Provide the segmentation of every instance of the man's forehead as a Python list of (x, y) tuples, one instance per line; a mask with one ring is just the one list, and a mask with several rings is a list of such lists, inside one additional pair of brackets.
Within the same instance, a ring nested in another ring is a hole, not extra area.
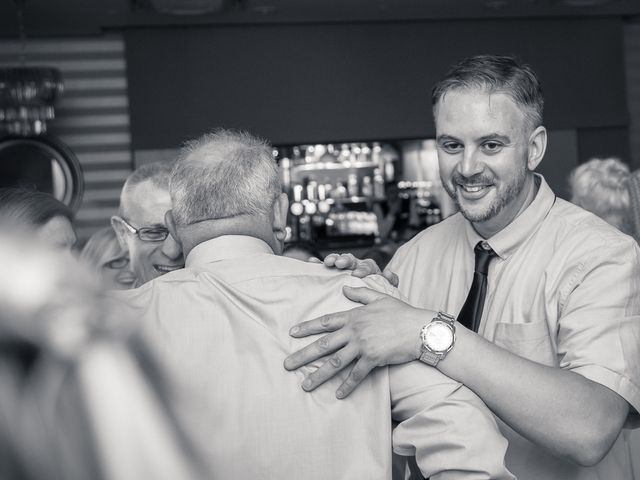
[(438, 134), (451, 134), (450, 130), (456, 130), (460, 128), (476, 126), (482, 126), (494, 131), (497, 125), (502, 123), (506, 130), (517, 128), (526, 121), (524, 113), (508, 94), (501, 92), (491, 92), (481, 89), (460, 89), (449, 92), (440, 99), (434, 110), (436, 127)]
[(128, 220), (136, 223), (135, 227), (159, 225), (164, 225), (164, 216), (166, 212), (171, 209), (171, 201), (168, 189), (160, 187), (148, 179), (132, 187), (128, 192), (126, 200), (126, 207), (125, 212)]

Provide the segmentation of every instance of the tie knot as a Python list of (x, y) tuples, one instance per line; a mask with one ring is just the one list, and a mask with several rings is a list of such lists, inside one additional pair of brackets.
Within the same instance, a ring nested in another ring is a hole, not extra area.
[(491, 248), (487, 242), (481, 241), (476, 245), (474, 249), (475, 255), (475, 271), (482, 274), (486, 276), (488, 273), (488, 267), (491, 259), (497, 255)]

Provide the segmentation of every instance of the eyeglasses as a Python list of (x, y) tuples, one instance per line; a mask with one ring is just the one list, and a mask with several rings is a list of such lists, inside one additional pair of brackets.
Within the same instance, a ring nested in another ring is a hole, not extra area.
[(168, 237), (169, 233), (168, 229), (159, 226), (155, 227), (144, 227), (137, 229), (131, 225), (124, 219), (120, 218), (120, 219), (130, 232), (136, 235), (141, 241), (150, 242), (157, 242), (164, 241)]

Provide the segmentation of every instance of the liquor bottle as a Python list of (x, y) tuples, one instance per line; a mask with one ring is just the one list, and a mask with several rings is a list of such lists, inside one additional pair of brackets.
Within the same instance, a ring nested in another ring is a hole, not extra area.
[(384, 179), (379, 168), (375, 168), (374, 171), (373, 185), (374, 197), (378, 199), (384, 199), (386, 195), (385, 192), (385, 186)]
[(348, 178), (347, 189), (348, 196), (353, 197), (357, 197), (359, 194), (358, 182), (358, 178), (356, 174), (352, 173), (353, 174), (349, 174)]
[(363, 177), (362, 182), (362, 186), (361, 188), (363, 197), (372, 198), (374, 195), (374, 191), (373, 186), (371, 181), (371, 177), (367, 175)]

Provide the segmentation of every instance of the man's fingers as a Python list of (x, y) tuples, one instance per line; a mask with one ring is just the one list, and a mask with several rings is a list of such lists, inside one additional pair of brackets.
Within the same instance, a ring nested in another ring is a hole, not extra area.
[(334, 332), (320, 338), (312, 343), (288, 356), (284, 362), (284, 367), (288, 370), (294, 370), (300, 367), (332, 353), (343, 347), (347, 343), (345, 335), (341, 332)]
[(336, 397), (340, 399), (345, 398), (355, 390), (355, 389), (369, 373), (374, 367), (373, 365), (369, 365), (366, 361), (361, 358), (354, 364), (349, 374), (345, 380), (341, 385), (336, 392)]
[(310, 263), (322, 264), (323, 262), (322, 260), (316, 257), (312, 256), (307, 259), (307, 262)]
[(349, 311), (338, 312), (321, 316), (311, 320), (300, 323), (291, 327), (289, 334), (294, 337), (299, 338), (308, 336), (314, 334), (329, 332), (332, 332), (341, 328), (345, 325)]
[(308, 375), (302, 383), (302, 387), (305, 391), (309, 391), (313, 390), (328, 380), (336, 375), (346, 367), (352, 363), (357, 357), (357, 349), (348, 345), (333, 354), (323, 363), (323, 365), (314, 372)]
[(390, 270), (386, 269), (382, 272), (382, 276), (390, 282), (394, 287), (398, 287), (399, 283), (399, 276)]
[(353, 270), (357, 265), (357, 259), (351, 254), (341, 254), (335, 261), (335, 267), (342, 269), (346, 269)]
[(338, 254), (332, 253), (325, 256), (323, 263), (328, 267), (333, 267), (335, 264), (336, 259), (341, 255)]
[(366, 305), (373, 302), (387, 297), (387, 295), (365, 287), (357, 287), (343, 286), (343, 292), (346, 297), (351, 300)]
[(367, 276), (382, 273), (377, 265), (372, 259), (368, 259), (360, 260), (356, 259), (356, 266), (352, 272), (352, 275), (359, 278), (363, 278)]

